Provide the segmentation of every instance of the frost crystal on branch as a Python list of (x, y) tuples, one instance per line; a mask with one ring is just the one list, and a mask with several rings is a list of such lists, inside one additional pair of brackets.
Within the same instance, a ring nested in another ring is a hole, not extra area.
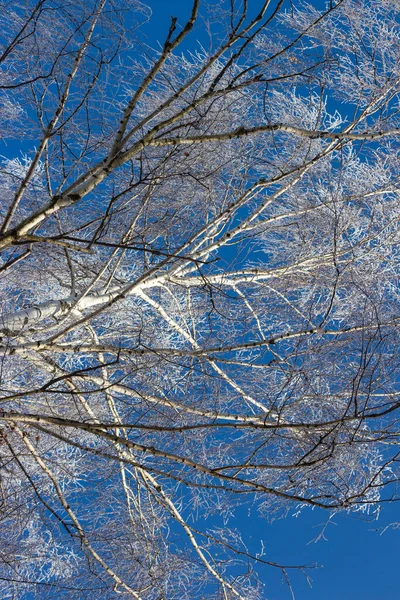
[(400, 313), (399, 280), (399, 19), (395, 1), (343, 0), (328, 3), (273, 0), (209, 2), (194, 0), (186, 13), (164, 24), (164, 40), (153, 39), (151, 10), (136, 0), (9, 2), (0, 16), (1, 39), (0, 112), (1, 141), (0, 190), (0, 369), (1, 539), (1, 598), (111, 598), (119, 594), (142, 600), (214, 598), (251, 600), (265, 597), (256, 566), (280, 570), (288, 582), (291, 569), (305, 566), (277, 564), (273, 557), (246, 547), (246, 530), (229, 520), (237, 507), (247, 504), (267, 518), (318, 506), (331, 515), (343, 510), (374, 514), (396, 483), (400, 364), (398, 356)]

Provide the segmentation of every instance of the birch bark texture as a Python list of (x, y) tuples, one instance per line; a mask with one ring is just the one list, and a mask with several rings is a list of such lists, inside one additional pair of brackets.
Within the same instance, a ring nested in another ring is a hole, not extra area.
[(399, 6), (395, 0), (266, 1), (195, 0), (165, 26), (161, 44), (152, 34), (152, 9), (138, 0), (27, 1), (1, 4), (0, 124), (2, 137), (0, 175), (0, 330), (1, 580), (1, 598), (134, 598), (145, 600), (209, 598), (253, 600), (266, 597), (256, 567), (280, 570), (288, 582), (291, 566), (274, 563), (274, 557), (253, 554), (245, 545), (245, 524), (228, 521), (236, 507), (249, 505), (267, 519), (310, 507), (336, 511), (376, 512), (382, 500), (398, 499), (399, 365), (399, 119)]

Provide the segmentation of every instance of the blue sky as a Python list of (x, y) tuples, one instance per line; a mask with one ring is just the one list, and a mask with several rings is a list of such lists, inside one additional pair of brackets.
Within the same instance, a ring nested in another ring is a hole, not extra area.
[[(385, 527), (399, 518), (397, 504), (386, 507), (378, 520), (369, 520), (359, 516), (336, 515), (324, 531), (328, 515), (325, 511), (306, 510), (297, 517), (288, 517), (270, 524), (260, 519), (248, 520), (247, 536), (253, 551), (259, 550), (261, 538), (265, 548), (265, 559), (294, 564), (307, 564), (318, 563), (319, 568), (312, 569), (308, 572), (312, 580), (311, 588), (301, 574), (292, 574), (291, 578), (296, 600), (396, 600), (399, 596), (397, 576), (398, 553), (400, 546), (400, 531), (390, 528), (382, 533)], [(291, 595), (280, 574), (266, 567), (259, 570), (265, 585), (265, 600), (283, 600), (290, 599)], [(325, 539), (315, 540), (323, 530)]]
[[(304, 576), (294, 573), (291, 577), (296, 600), (394, 600), (400, 597), (397, 578), (398, 558), (397, 554), (400, 550), (400, 531), (389, 525), (400, 520), (400, 504), (384, 504), (378, 521), (358, 515), (336, 515), (325, 529), (324, 537), (316, 541), (328, 518), (328, 513), (318, 510), (306, 510), (296, 517), (292, 516), (269, 523), (253, 514), (248, 518), (248, 508), (237, 511), (234, 523), (244, 534), (244, 539), (248, 544), (249, 553), (260, 552), (261, 540), (265, 549), (264, 559), (289, 564), (308, 564), (317, 563), (320, 567), (309, 571), (312, 587), (308, 585)], [(145, 0), (152, 10), (152, 18), (146, 27), (147, 43), (152, 46), (163, 42), (170, 26), (170, 16), (176, 16), (181, 25), (189, 14), (192, 3), (188, 0)], [(266, 600), (290, 600), (292, 596), (279, 571), (262, 566), (259, 571), (264, 584)], [(207, 38), (199, 25), (186, 41), (183, 49), (193, 49), (197, 47), (196, 41), (207, 42)], [(258, 0), (250, 0), (250, 7), (259, 4)], [(313, 5), (323, 4), (314, 0)]]

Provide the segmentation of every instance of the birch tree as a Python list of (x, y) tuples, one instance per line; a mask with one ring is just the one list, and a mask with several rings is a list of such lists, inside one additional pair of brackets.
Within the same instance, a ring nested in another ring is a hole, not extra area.
[(224, 0), (218, 3), (196, 0), (164, 26), (164, 39), (151, 38), (152, 10), (137, 0), (20, 1), (1, 4), (1, 196), (0, 214), (1, 496), (1, 598), (134, 598), (143, 600), (264, 598), (256, 563), (291, 574), (271, 556), (252, 556), (241, 539), (240, 525), (227, 521), (233, 508), (247, 504), (267, 518), (319, 506), (327, 511), (376, 511), (382, 499), (396, 499), (399, 390), (399, 145), (399, 20), (396, 0), (268, 1)]

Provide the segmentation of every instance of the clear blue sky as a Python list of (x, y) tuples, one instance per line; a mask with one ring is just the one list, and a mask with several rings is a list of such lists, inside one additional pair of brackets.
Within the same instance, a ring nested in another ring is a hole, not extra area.
[[(236, 527), (244, 532), (244, 538), (248, 543), (248, 550), (253, 553), (259, 553), (262, 539), (265, 549), (264, 559), (289, 564), (305, 564), (318, 563), (321, 568), (311, 570), (312, 588), (308, 585), (304, 577), (298, 574), (292, 574), (292, 582), (296, 600), (400, 600), (400, 588), (397, 578), (398, 554), (400, 550), (400, 529), (389, 528), (382, 534), (385, 527), (400, 520), (400, 504), (384, 505), (378, 521), (359, 516), (336, 516), (325, 531), (325, 540), (315, 541), (328, 517), (327, 512), (307, 510), (297, 517), (289, 517), (270, 523), (254, 515), (249, 520), (247, 508), (237, 512)], [(147, 43), (152, 46), (164, 41), (170, 25), (170, 16), (178, 16), (178, 23), (183, 23), (190, 11), (192, 0), (144, 0), (152, 9), (153, 13), (150, 23), (146, 26)], [(260, 567), (260, 573), (265, 586), (265, 600), (291, 600), (291, 594), (278, 571), (267, 567)], [(185, 43), (185, 49), (196, 49), (196, 39), (207, 44), (207, 39), (201, 29), (196, 29)], [(258, 0), (250, 0), (250, 6), (258, 4)], [(314, 0), (310, 0), (314, 5), (319, 3)]]
[[(260, 538), (265, 546), (265, 559), (294, 564), (305, 564), (318, 563), (320, 568), (313, 569), (308, 572), (312, 580), (312, 588), (308, 585), (304, 577), (298, 574), (292, 574), (292, 585), (297, 600), (397, 600), (400, 596), (400, 591), (397, 576), (398, 554), (400, 547), (400, 531), (390, 528), (383, 533), (384, 527), (399, 519), (400, 504), (385, 507), (378, 520), (371, 521), (361, 517), (343, 515), (334, 517), (325, 530), (325, 539), (313, 541), (322, 531), (328, 516), (327, 512), (307, 510), (297, 517), (288, 517), (270, 524), (260, 519), (249, 520), (246, 533), (249, 541), (249, 549), (256, 553), (260, 548)], [(280, 574), (267, 567), (262, 567), (259, 572), (265, 585), (265, 600), (289, 600), (291, 595)]]

